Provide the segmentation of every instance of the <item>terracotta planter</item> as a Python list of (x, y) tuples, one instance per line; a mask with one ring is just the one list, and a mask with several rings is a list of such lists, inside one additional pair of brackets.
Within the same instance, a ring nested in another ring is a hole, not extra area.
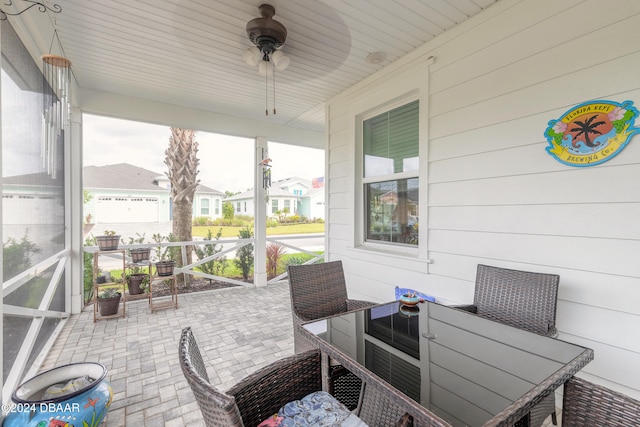
[(121, 296), (119, 293), (116, 297), (102, 298), (98, 298), (98, 305), (99, 311), (101, 316), (109, 316), (117, 314), (118, 312)]
[(136, 263), (145, 261), (149, 260), (151, 248), (138, 248), (136, 249), (131, 249), (130, 252), (132, 260), (132, 262)]
[(128, 289), (130, 295), (136, 295), (141, 294), (145, 291), (141, 287), (142, 282), (144, 281), (148, 274), (138, 273), (140, 274), (133, 274), (129, 276), (128, 283)]
[(99, 250), (102, 251), (108, 251), (117, 250), (121, 235), (114, 235), (112, 236), (99, 236), (96, 238)]
[(174, 268), (175, 264), (175, 261), (161, 261), (156, 263), (156, 268), (158, 276), (169, 276), (173, 275)]

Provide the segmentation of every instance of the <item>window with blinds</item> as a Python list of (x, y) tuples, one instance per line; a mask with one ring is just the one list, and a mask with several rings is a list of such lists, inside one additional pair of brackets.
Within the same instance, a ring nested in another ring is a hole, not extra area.
[(363, 177), (366, 218), (366, 240), (371, 241), (388, 242), (407, 245), (418, 245), (419, 199), (419, 101), (414, 101), (363, 121)]
[(201, 202), (201, 215), (209, 215), (209, 199), (202, 199)]

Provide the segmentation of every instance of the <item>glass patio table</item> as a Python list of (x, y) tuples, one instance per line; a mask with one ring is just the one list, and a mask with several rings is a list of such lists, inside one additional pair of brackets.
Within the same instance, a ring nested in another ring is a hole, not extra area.
[[(374, 387), (407, 412), (433, 420), (435, 425), (472, 426), (501, 426), (512, 425), (526, 415), (535, 404), (551, 393), (593, 359), (593, 350), (560, 340), (539, 335), (479, 317), (469, 312), (431, 302), (422, 303), (409, 308), (397, 301), (306, 323), (301, 326), (303, 334), (316, 343), (322, 352), (343, 365), (364, 381), (367, 387)], [(323, 376), (327, 377), (328, 367), (325, 367)]]

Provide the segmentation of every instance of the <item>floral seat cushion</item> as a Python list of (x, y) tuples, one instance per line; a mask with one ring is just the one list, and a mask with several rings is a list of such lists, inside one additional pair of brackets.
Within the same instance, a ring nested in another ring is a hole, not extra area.
[(308, 426), (329, 427), (368, 427), (358, 417), (350, 412), (343, 404), (338, 401), (329, 393), (323, 391), (319, 391), (310, 394), (299, 400), (289, 402), (280, 409), (277, 414), (261, 423), (258, 427), (276, 426), (279, 427), (304, 427)]

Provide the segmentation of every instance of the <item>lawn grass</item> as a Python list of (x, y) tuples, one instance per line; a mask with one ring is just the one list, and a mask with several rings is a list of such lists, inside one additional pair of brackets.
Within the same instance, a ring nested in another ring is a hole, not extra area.
[[(324, 233), (325, 227), (325, 223), (301, 223), (303, 224), (281, 225), (267, 228), (267, 235), (305, 234), (310, 233)], [(242, 227), (224, 226), (194, 226), (192, 229), (192, 233), (193, 237), (206, 237), (209, 229), (211, 230), (213, 235), (215, 236), (220, 228), (222, 228), (221, 238), (237, 238)]]
[[(305, 253), (292, 253), (290, 254), (286, 254), (281, 257), (279, 261), (277, 270), (277, 274), (283, 273), (289, 263), (301, 264), (315, 257)], [(231, 278), (241, 278), (242, 274), (240, 269), (236, 266), (232, 259), (227, 261), (227, 266), (224, 272), (223, 276)], [(322, 254), (324, 251), (316, 251), (315, 254)], [(251, 276), (253, 273), (253, 268), (251, 271)], [(197, 266), (195, 270), (199, 270)]]

